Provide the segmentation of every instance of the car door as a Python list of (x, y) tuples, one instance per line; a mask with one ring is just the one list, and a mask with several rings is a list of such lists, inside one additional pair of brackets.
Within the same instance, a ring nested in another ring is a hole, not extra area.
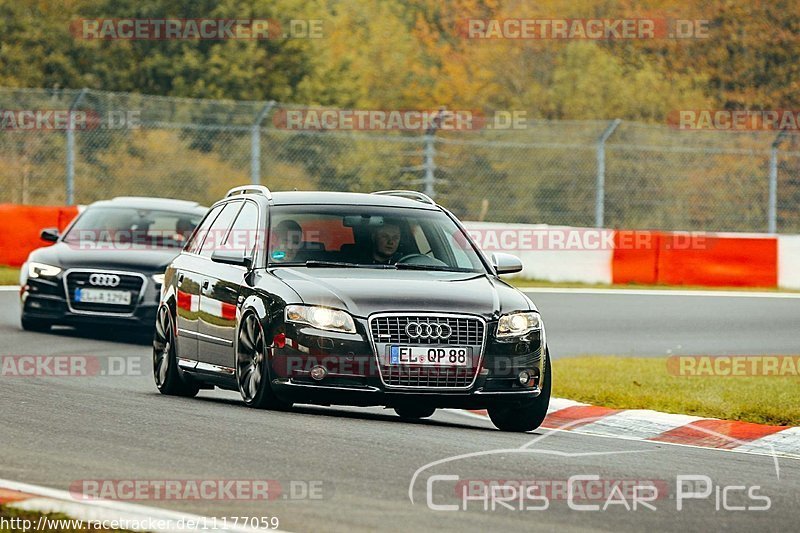
[(173, 264), (175, 268), (177, 301), (176, 312), (178, 353), (180, 358), (190, 361), (197, 361), (199, 348), (197, 339), (200, 295), (202, 281), (203, 260), (198, 255), (211, 226), (222, 210), (222, 206), (217, 206), (208, 213), (190, 239), (183, 252)]
[(235, 312), (238, 294), (238, 284), (234, 281), (237, 276), (241, 281), (243, 268), (214, 262), (210, 259), (215, 250), (222, 249), (231, 227), (245, 201), (237, 200), (226, 203), (212, 226), (199, 254), (203, 262), (203, 273), (200, 288), (200, 296), (198, 320), (198, 344), (200, 369), (212, 371), (227, 371), (232, 365), (233, 329), (235, 325)]

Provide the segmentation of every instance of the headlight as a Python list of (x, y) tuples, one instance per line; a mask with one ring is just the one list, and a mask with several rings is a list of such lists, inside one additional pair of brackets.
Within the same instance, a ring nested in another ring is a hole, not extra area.
[(497, 332), (497, 338), (504, 338), (522, 336), (532, 331), (541, 330), (543, 325), (540, 315), (536, 312), (517, 312), (501, 316), (498, 323)]
[(50, 277), (54, 277), (60, 273), (62, 269), (58, 267), (41, 263), (33, 262), (28, 262), (28, 278)]
[(165, 274), (161, 273), (162, 274), (156, 274), (151, 276), (152, 280), (158, 285), (163, 285), (164, 283), (165, 278)]
[(307, 324), (320, 329), (334, 331), (349, 333), (355, 333), (356, 331), (352, 317), (344, 311), (318, 306), (288, 305), (285, 310), (285, 320), (288, 322)]

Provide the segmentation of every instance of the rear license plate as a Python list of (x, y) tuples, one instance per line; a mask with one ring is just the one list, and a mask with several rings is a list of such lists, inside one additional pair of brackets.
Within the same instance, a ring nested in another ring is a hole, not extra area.
[(454, 366), (465, 367), (471, 365), (472, 353), (472, 347), (468, 347), (448, 346), (444, 347), (410, 346), (391, 345), (388, 347), (389, 365), (412, 365), (435, 366)]
[(121, 291), (85, 288), (81, 289), (75, 289), (75, 296), (74, 301), (80, 303), (93, 303), (113, 305), (130, 305), (131, 301), (131, 293), (128, 291)]

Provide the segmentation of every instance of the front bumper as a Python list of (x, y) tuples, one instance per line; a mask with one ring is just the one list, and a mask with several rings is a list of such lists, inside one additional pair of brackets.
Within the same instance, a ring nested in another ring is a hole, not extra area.
[(60, 274), (58, 278), (50, 279), (28, 279), (20, 289), (20, 300), (22, 319), (40, 320), (55, 325), (79, 326), (86, 325), (144, 330), (152, 329), (155, 323), (160, 287), (150, 283), (145, 284), (132, 311), (124, 313), (79, 311), (69, 308), (62, 278)]
[[(497, 342), (492, 335), (497, 323), (487, 322), (487, 340), (473, 379), (464, 387), (411, 386), (405, 387), (387, 386), (381, 371), (381, 363), (366, 333), (364, 322), (358, 325), (359, 332), (355, 334), (343, 334), (319, 330), (312, 327), (287, 324), (275, 336), (282, 335), (281, 341), (272, 345), (270, 360), (273, 391), (281, 400), (296, 403), (331, 404), (367, 406), (382, 405), (390, 407), (410, 403), (420, 403), (441, 408), (483, 409), (498, 405), (518, 404), (540, 395), (544, 378), (543, 335), (536, 331), (510, 342)], [(528, 384), (522, 385), (518, 378), (520, 371), (528, 371), (532, 377)], [(313, 379), (311, 369), (322, 366), (326, 375), (321, 379)]]

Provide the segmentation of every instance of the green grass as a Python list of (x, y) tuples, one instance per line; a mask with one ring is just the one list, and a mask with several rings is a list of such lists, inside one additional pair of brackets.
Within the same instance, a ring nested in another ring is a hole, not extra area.
[(0, 266), (0, 285), (15, 285), (19, 284), (19, 277), (20, 271), (18, 268), (5, 266)]
[(554, 282), (543, 280), (510, 278), (505, 280), (518, 288), (586, 288), (609, 289), (634, 289), (667, 290), (707, 290), (732, 291), (779, 292), (787, 292), (798, 293), (800, 290), (772, 288), (768, 287), (714, 287), (694, 285), (671, 285), (659, 284), (651, 285), (630, 283), (632, 284), (613, 284), (570, 282)]
[(560, 359), (553, 362), (554, 374), (553, 395), (595, 405), (623, 409), (650, 409), (658, 411), (765, 424), (800, 426), (800, 376), (677, 376), (668, 369), (667, 358), (588, 356)]
[[(128, 530), (114, 529), (97, 529), (84, 522), (82, 527), (71, 527), (77, 524), (73, 521), (71, 525), (67, 522), (52, 522), (55, 521), (67, 521), (72, 520), (68, 516), (58, 513), (42, 513), (31, 511), (20, 510), (5, 506), (0, 505), (0, 517), (3, 519), (0, 523), (0, 533), (4, 533), (28, 531), (35, 531), (41, 517), (45, 517), (48, 521), (41, 524), (46, 527), (42, 531), (62, 533), (84, 533), (94, 531), (107, 531), (124, 532)], [(29, 526), (29, 529), (23, 529), (24, 526)], [(3, 525), (8, 526), (17, 526), (15, 527), (3, 527)], [(30, 522), (23, 522), (26, 520)]]

